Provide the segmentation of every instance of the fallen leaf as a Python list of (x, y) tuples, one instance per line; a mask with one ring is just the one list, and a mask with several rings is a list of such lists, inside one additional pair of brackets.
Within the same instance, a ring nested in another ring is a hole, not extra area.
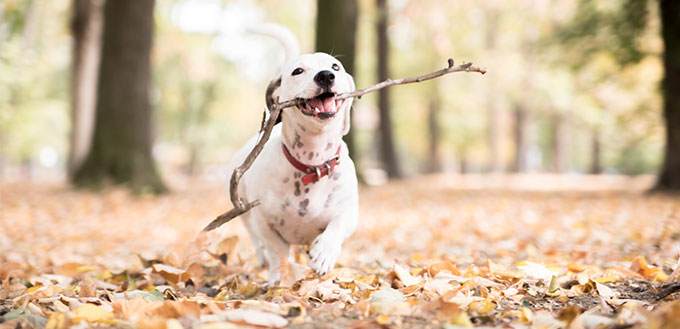
[(418, 284), (422, 281), (421, 280), (415, 277), (408, 272), (405, 268), (398, 264), (394, 264), (393, 270), (396, 276), (405, 286), (409, 286)]
[(96, 306), (92, 304), (84, 304), (77, 308), (72, 311), (73, 315), (71, 320), (75, 323), (78, 323), (82, 321), (93, 324), (111, 324), (115, 323), (114, 319), (115, 317), (113, 312), (110, 312), (99, 306)]
[(288, 324), (288, 320), (278, 315), (254, 310), (242, 310), (238, 309), (236, 310), (227, 310), (220, 313), (219, 316), (225, 320), (239, 324), (245, 324), (268, 327), (280, 328), (285, 326)]

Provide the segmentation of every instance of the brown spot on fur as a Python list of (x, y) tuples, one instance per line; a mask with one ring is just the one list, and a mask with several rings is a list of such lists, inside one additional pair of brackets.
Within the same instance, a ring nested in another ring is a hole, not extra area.
[(305, 194), (309, 192), (310, 189), (309, 188), (305, 188), (304, 192)]
[(300, 183), (301, 182), (297, 181), (295, 183), (295, 190), (294, 195), (296, 196), (300, 196), (301, 193), (300, 188)]
[(333, 175), (332, 179), (335, 181), (339, 180), (340, 176), (341, 176), (340, 172), (334, 172)]
[(288, 177), (287, 177), (283, 179), (283, 183), (285, 183), (289, 182), (290, 178)]
[(304, 126), (300, 124), (298, 124), (298, 127), (304, 132), (306, 132), (306, 130)]
[(295, 131), (295, 137), (293, 144), (293, 148), (300, 148), (304, 146), (305, 145), (301, 142), (301, 138), (297, 131)]
[(296, 171), (294, 174), (294, 178), (296, 178), (296, 179), (301, 177), (301, 173)]
[(308, 160), (312, 160), (313, 156), (314, 158), (314, 153), (312, 152), (310, 152), (308, 158)]
[(329, 193), (329, 195), (328, 195), (326, 200), (324, 204), (324, 208), (326, 208), (330, 207), (331, 202), (333, 197), (333, 193)]
[(279, 224), (280, 226), (284, 226), (285, 222), (286, 221), (282, 218), (281, 217)]
[(329, 142), (326, 147), (325, 150), (330, 150), (332, 147), (333, 146), (332, 142)]
[(308, 213), (308, 209), (307, 208), (309, 204), (309, 199), (305, 199), (302, 201), (300, 201), (299, 206), (298, 215), (300, 216), (304, 216)]

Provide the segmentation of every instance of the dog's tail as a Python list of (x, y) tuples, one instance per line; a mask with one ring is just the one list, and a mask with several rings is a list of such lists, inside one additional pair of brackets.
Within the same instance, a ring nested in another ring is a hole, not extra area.
[(292, 61), (300, 55), (300, 48), (298, 40), (291, 30), (281, 25), (273, 23), (264, 23), (266, 24), (261, 24), (247, 28), (246, 31), (252, 33), (269, 36), (278, 40), (283, 46), (285, 50), (285, 56), (284, 65)]

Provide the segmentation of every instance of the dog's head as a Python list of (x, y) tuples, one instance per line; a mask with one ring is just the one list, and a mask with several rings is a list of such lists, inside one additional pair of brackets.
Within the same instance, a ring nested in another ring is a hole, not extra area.
[(339, 60), (325, 53), (304, 54), (285, 66), (280, 77), (270, 83), (266, 93), (267, 107), (270, 108), (273, 103), (296, 99), (300, 100), (300, 106), (283, 109), (283, 116), (299, 122), (307, 126), (315, 126), (322, 128), (338, 120), (343, 120), (343, 135), (349, 131), (350, 119), (349, 114), (352, 102), (352, 98), (336, 101), (335, 96), (342, 93), (353, 91), (355, 87), (353, 77), (346, 72)]

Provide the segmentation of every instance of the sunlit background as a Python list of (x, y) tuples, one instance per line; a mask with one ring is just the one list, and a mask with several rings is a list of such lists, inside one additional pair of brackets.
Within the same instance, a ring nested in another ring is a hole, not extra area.
[[(393, 88), (392, 107), (395, 142), (401, 166), (407, 176), (433, 171), (473, 173), (504, 172), (532, 172), (632, 174), (653, 174), (659, 170), (663, 140), (659, 86), (662, 76), (660, 31), (657, 5), (650, 1), (642, 11), (645, 25), (637, 35), (607, 16), (617, 16), (627, 1), (572, 1), (540, 0), (476, 1), (390, 0), (389, 7), (390, 68), (393, 78), (425, 73), (445, 66), (449, 56), (459, 63), (467, 61), (488, 69), (487, 75), (458, 73), (429, 82)], [(224, 177), (221, 169), (236, 149), (258, 130), (264, 105), (264, 90), (283, 62), (283, 49), (275, 40), (246, 33), (246, 27), (272, 21), (289, 27), (298, 37), (305, 53), (314, 50), (316, 1), (194, 0), (157, 0), (153, 58), (152, 105), (155, 112), (155, 141), (153, 153), (163, 176), (188, 175), (211, 178)], [(70, 1), (3, 0), (0, 4), (0, 178), (4, 180), (23, 179), (64, 179), (70, 132), (69, 84), (72, 40), (68, 26)], [(382, 166), (379, 157), (377, 98), (372, 93), (355, 102), (352, 119), (357, 163), (369, 182), (380, 182)], [(376, 83), (375, 1), (360, 0), (355, 78), (359, 88)], [(433, 138), (432, 121), (442, 132)]]

